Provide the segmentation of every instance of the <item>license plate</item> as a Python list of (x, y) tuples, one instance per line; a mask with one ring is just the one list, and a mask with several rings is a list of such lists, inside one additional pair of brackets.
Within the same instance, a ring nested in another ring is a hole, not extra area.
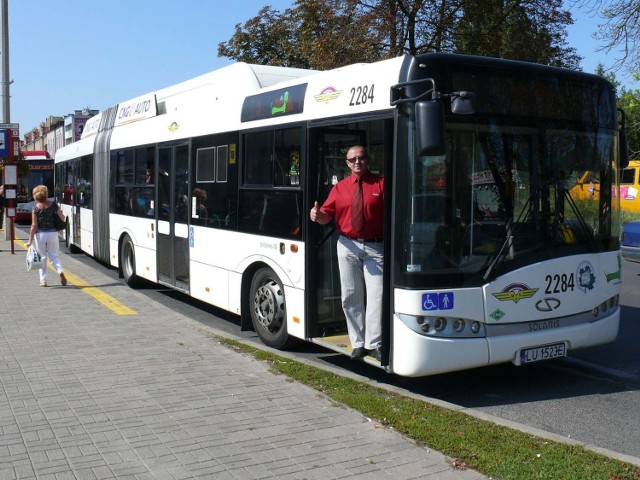
[(524, 349), (520, 351), (520, 358), (521, 364), (529, 363), (557, 358), (566, 357), (566, 347), (565, 343), (554, 344)]

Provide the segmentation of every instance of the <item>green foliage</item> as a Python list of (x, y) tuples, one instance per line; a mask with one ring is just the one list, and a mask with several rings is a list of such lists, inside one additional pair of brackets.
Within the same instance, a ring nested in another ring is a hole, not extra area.
[(618, 99), (618, 107), (624, 110), (625, 114), (625, 127), (627, 135), (628, 148), (629, 152), (629, 158), (633, 160), (640, 160), (640, 89), (628, 90), (623, 87)]
[(571, 15), (568, 11), (562, 9), (564, 3), (560, 0), (537, 1), (495, 0), (487, 0), (480, 2), (473, 0), (465, 0), (463, 14), (455, 31), (457, 52), (513, 59), (569, 68), (578, 68), (580, 59), (575, 48), (566, 46), (566, 25), (573, 23)]
[(574, 49), (565, 46), (566, 26), (573, 22), (570, 13), (562, 8), (562, 0), (490, 0), (483, 2), (472, 0), (436, 0), (428, 3), (423, 0), (296, 0), (293, 7), (281, 13), (267, 6), (243, 25), (238, 24), (234, 34), (229, 40), (218, 45), (218, 55), (245, 62), (317, 69), (323, 70), (360, 62), (370, 62), (407, 53), (450, 52), (486, 55), (576, 68), (579, 60)]
[(257, 16), (247, 21), (243, 26), (236, 24), (235, 32), (231, 39), (227, 42), (220, 43), (218, 47), (218, 55), (249, 63), (258, 63), (279, 66), (296, 66), (302, 68), (310, 68), (305, 59), (300, 57), (296, 47), (296, 31), (292, 19), (287, 15), (288, 9), (283, 15), (267, 6), (260, 10)]
[(606, 73), (602, 64), (599, 64), (595, 73), (604, 77), (616, 87), (617, 93), (617, 106), (623, 110), (625, 115), (625, 128), (627, 137), (629, 156), (630, 160), (640, 160), (640, 89), (626, 89), (624, 86), (620, 89), (620, 83), (617, 79), (615, 73), (610, 72)]
[(308, 58), (311, 68), (325, 70), (354, 63), (375, 61), (384, 57), (376, 44), (375, 34), (369, 29), (367, 24), (357, 12), (354, 3), (332, 0), (297, 0), (293, 15), (297, 22), (298, 42), (301, 56)]
[(628, 210), (622, 210), (621, 213), (620, 220), (620, 224), (623, 225), (628, 222), (631, 221), (640, 220), (640, 216), (637, 212), (633, 212)]
[(640, 480), (640, 468), (588, 450), (582, 447), (551, 441), (476, 418), (462, 412), (451, 410), (354, 380), (228, 339), (220, 340), (236, 350), (252, 354), (259, 360), (269, 362), (273, 370), (320, 391), (336, 402), (359, 411), (385, 427), (392, 428), (422, 444), (439, 451), (453, 458), (455, 466), (472, 468), (491, 478), (515, 480), (546, 479), (603, 479)]
[(313, 0), (297, 0), (294, 8), (290, 8), (281, 13), (265, 6), (257, 16), (247, 21), (243, 26), (237, 23), (235, 32), (231, 39), (218, 45), (218, 55), (249, 63), (325, 70), (353, 63), (374, 61), (382, 58), (375, 48), (375, 41), (366, 24), (358, 21), (359, 17), (352, 6), (345, 2), (330, 0), (317, 1)]
[(20, 159), (17, 163), (17, 173), (19, 178), (23, 178), (28, 177), (30, 172), (30, 168), (29, 164), (26, 160), (22, 159)]

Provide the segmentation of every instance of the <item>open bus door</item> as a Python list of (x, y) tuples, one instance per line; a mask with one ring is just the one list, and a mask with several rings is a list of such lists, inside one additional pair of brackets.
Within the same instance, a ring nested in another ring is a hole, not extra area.
[[(323, 226), (309, 221), (307, 238), (306, 273), (306, 289), (309, 293), (306, 297), (306, 337), (323, 346), (342, 353), (349, 353), (351, 349), (341, 299), (341, 289), (337, 255), (337, 243), (338, 235), (333, 222)], [(346, 163), (346, 153), (351, 146), (360, 145), (369, 147), (370, 162), (368, 167), (375, 173), (385, 175), (384, 159), (391, 159), (391, 120), (384, 119), (379, 121), (361, 122), (352, 125), (358, 129), (338, 128), (315, 128), (310, 130), (306, 191), (309, 192), (308, 205), (310, 210), (316, 200), (322, 206), (334, 184), (352, 174)], [(389, 325), (385, 320), (388, 316), (388, 308), (383, 307), (382, 332), (384, 345), (389, 342)], [(369, 357), (365, 357), (367, 362), (378, 362)], [(371, 148), (371, 142), (375, 143), (375, 155)]]
[[(341, 289), (336, 248), (338, 233), (333, 222), (323, 226), (311, 223), (308, 236), (309, 240), (306, 270), (309, 276), (306, 283), (312, 288), (307, 288), (308, 318), (306, 335), (308, 338), (329, 337), (340, 347), (349, 345), (345, 318), (341, 303)], [(310, 194), (309, 203), (311, 208), (316, 200), (319, 205), (323, 204), (334, 185), (351, 173), (345, 162), (346, 151), (353, 145), (365, 144), (365, 136), (363, 132), (357, 131), (319, 128), (310, 132), (310, 159), (308, 168), (310, 184), (308, 188)]]

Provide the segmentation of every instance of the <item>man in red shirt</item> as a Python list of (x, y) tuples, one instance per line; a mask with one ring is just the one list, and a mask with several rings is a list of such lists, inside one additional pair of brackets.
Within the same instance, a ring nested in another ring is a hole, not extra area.
[(324, 225), (335, 219), (337, 229), (340, 234), (337, 247), (342, 294), (342, 304), (346, 319), (351, 344), (353, 348), (351, 358), (360, 359), (369, 354), (380, 361), (382, 300), (383, 288), (383, 225), (384, 179), (368, 170), (368, 156), (365, 148), (361, 146), (353, 146), (347, 151), (346, 163), (353, 173), (335, 185), (323, 205), (319, 208), (317, 200), (310, 212), (310, 220)]

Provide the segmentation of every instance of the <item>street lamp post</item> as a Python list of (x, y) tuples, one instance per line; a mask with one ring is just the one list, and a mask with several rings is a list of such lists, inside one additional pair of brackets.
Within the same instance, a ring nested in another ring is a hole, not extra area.
[[(8, 17), (8, 0), (1, 0), (1, 9), (0, 13), (2, 18), (1, 46), (2, 66), (2, 96), (3, 124), (10, 124), (10, 103), (9, 58), (9, 40)], [(11, 249), (13, 254), (13, 217), (8, 218), (8, 208), (15, 207), (15, 199), (8, 199), (4, 212), (5, 217), (3, 222), (5, 235), (5, 240), (11, 240)], [(4, 164), (10, 166), (13, 162), (12, 153), (9, 153)], [(11, 147), (6, 152), (12, 152)]]
[(8, 0), (1, 0), (2, 32), (2, 46), (2, 97), (3, 119), (3, 123), (10, 123), (10, 84), (13, 83), (9, 81), (9, 41), (8, 18)]

